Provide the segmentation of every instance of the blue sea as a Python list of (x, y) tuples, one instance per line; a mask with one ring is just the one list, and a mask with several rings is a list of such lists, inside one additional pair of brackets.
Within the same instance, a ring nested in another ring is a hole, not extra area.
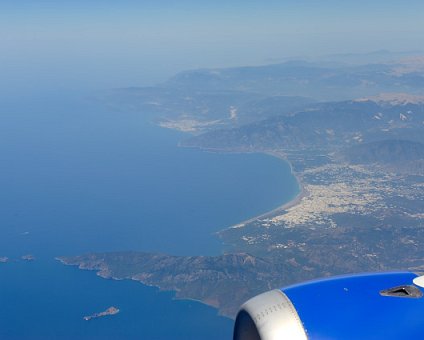
[[(57, 256), (105, 251), (138, 250), (183, 255), (216, 255), (222, 253), (222, 247), (214, 232), (274, 208), (294, 198), (300, 189), (286, 162), (263, 154), (221, 154), (177, 147), (178, 143), (188, 135), (152, 125), (150, 113), (116, 111), (88, 95), (57, 95), (2, 99), (0, 104), (0, 255), (12, 259), (7, 263), (0, 263), (0, 339), (230, 339), (232, 334), (232, 320), (218, 316), (216, 310), (197, 302), (174, 300), (172, 292), (163, 292), (136, 282), (107, 280), (98, 277), (93, 273), (62, 265), (53, 259)], [(102, 311), (112, 305), (122, 310), (118, 315), (87, 321), (83, 321), (83, 316)], [(23, 261), (19, 257), (33, 253), (36, 261)]]

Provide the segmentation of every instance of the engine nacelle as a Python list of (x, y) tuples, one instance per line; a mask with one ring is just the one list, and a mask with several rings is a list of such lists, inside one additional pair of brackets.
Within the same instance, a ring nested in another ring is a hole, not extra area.
[(423, 295), (424, 277), (410, 272), (394, 272), (390, 273), (364, 274), (337, 277), (309, 282), (263, 293), (249, 300), (242, 305), (236, 319), (234, 330), (234, 340), (321, 339), (424, 339), (424, 300)]

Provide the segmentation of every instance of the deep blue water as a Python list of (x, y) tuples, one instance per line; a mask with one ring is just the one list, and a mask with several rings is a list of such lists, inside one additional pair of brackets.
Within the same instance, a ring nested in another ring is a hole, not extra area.
[[(10, 263), (0, 264), (0, 338), (22, 339), (27, 338), (70, 338), (212, 339), (231, 338), (232, 320), (216, 316), (216, 310), (195, 302), (172, 300), (173, 293), (164, 293), (136, 282), (104, 280), (88, 272), (65, 266), (52, 259), (56, 256), (98, 251), (130, 250), (157, 251), (175, 254), (208, 255), (221, 253), (220, 243), (211, 233), (271, 209), (293, 198), (299, 189), (286, 162), (261, 154), (220, 154), (176, 147), (178, 141), (186, 137), (180, 133), (159, 128), (151, 124), (144, 114), (116, 112), (92, 100), (56, 97), (52, 98), (24, 98), (0, 101), (0, 255), (12, 258)], [(112, 305), (122, 309), (119, 315), (85, 322), (82, 316), (103, 310)], [(33, 262), (20, 261), (19, 257), (31, 253), (38, 258)]]

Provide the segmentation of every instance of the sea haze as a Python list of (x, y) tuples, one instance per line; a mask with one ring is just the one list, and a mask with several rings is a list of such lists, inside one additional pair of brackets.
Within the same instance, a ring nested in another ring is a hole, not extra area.
[[(176, 147), (185, 136), (181, 133), (154, 126), (143, 112), (139, 114), (116, 112), (93, 99), (79, 99), (57, 95), (53, 97), (23, 98), (1, 102), (0, 129), (1, 192), (0, 197), (0, 256), (8, 256), (12, 261), (0, 264), (0, 338), (97, 338), (135, 337), (148, 338), (205, 338), (205, 334), (217, 339), (231, 336), (232, 321), (216, 316), (215, 310), (195, 302), (172, 301), (172, 293), (159, 293), (155, 288), (145, 287), (138, 283), (103, 280), (91, 273), (64, 266), (53, 260), (54, 256), (80, 254), (85, 252), (127, 250), (155, 251), (181, 255), (214, 255), (222, 252), (222, 247), (213, 232), (269, 210), (293, 198), (299, 189), (287, 163), (263, 154), (220, 154)], [(113, 304), (122, 310), (117, 316), (85, 322), (82, 317), (105, 309)], [(37, 259), (31, 263), (18, 259), (24, 254), (33, 254)], [(152, 326), (160, 324), (160, 330)]]

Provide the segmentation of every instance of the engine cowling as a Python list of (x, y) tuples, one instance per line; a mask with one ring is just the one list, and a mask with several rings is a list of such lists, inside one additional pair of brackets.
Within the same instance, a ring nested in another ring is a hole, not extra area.
[(363, 274), (337, 277), (309, 282), (263, 293), (249, 300), (242, 305), (236, 319), (234, 330), (234, 340), (320, 339), (415, 339), (424, 338), (424, 300), (423, 295), (424, 277), (408, 272), (392, 272), (389, 273)]

